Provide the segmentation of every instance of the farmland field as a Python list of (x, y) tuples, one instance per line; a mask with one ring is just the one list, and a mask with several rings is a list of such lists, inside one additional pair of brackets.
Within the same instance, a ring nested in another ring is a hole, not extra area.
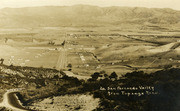
[[(114, 29), (110, 29), (106, 31), (102, 31), (103, 27), (101, 28), (93, 28), (93, 30), (90, 28), (69, 28), (57, 27), (53, 28), (47, 27), (49, 28), (27, 29), (1, 29), (1, 33), (0, 36), (2, 36), (0, 41), (1, 43), (1, 51), (0, 58), (4, 58), (4, 63), (8, 65), (27, 66), (38, 67), (51, 68), (67, 70), (68, 63), (72, 65), (71, 70), (75, 73), (81, 75), (89, 75), (96, 71), (100, 71), (104, 70), (108, 73), (115, 71), (119, 74), (123, 74), (135, 70), (144, 70), (145, 72), (149, 72), (159, 70), (169, 65), (177, 68), (180, 61), (179, 54), (179, 32), (165, 32), (151, 31), (141, 32), (141, 33), (136, 30), (129, 31), (129, 30), (118, 31)], [(64, 41), (65, 45), (62, 45)], [(172, 49), (173, 46), (176, 47)]]

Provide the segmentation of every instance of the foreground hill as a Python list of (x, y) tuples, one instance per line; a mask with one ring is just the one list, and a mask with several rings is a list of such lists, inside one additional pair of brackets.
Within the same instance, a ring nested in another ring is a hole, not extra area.
[[(52, 69), (38, 68), (28, 67), (12, 66), (0, 65), (0, 87), (1, 85), (0, 94), (0, 103), (2, 100), (2, 95), (10, 89), (19, 88), (25, 89), (17, 93), (18, 98), (26, 109), (37, 109), (51, 111), (55, 111), (60, 110), (65, 108), (69, 111), (76, 110), (83, 111), (87, 109), (87, 111), (91, 111), (92, 108), (98, 111), (162, 111), (178, 111), (179, 107), (180, 79), (180, 69), (176, 68), (166, 69), (151, 73), (147, 74), (142, 71), (135, 71), (124, 75), (120, 77), (117, 76), (116, 72), (109, 74), (105, 72), (96, 72), (90, 76), (92, 77), (86, 81), (78, 79), (74, 77), (69, 77), (61, 71), (59, 71)], [(3, 106), (0, 110), (5, 110)]]
[(17, 8), (5, 8), (0, 10), (0, 26), (3, 27), (22, 27), (22, 26), (26, 27), (27, 26), (31, 27), (46, 26), (109, 26), (116, 25), (118, 26), (124, 24), (142, 24), (147, 25), (158, 24), (170, 25), (170, 24), (174, 25), (178, 25), (180, 21), (180, 11), (176, 11), (171, 9), (159, 9), (155, 8), (151, 9), (147, 8), (142, 8), (134, 7), (136, 8), (124, 7), (100, 7), (94, 6), (80, 5), (77, 5), (73, 6), (53, 6), (39, 7)]

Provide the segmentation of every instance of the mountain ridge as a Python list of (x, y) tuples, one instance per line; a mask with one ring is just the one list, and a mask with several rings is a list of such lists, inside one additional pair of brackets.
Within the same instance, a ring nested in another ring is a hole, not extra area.
[(148, 24), (157, 25), (166, 24), (171, 25), (178, 24), (180, 21), (180, 11), (175, 10), (166, 8), (155, 8), (133, 7), (120, 7), (116, 6), (108, 7), (102, 7), (86, 5), (76, 5), (72, 6), (45, 6), (35, 7), (13, 8), (8, 8), (0, 9), (0, 26), (3, 27), (19, 27), (23, 26), (27, 27), (27, 26), (31, 27), (48, 26), (111, 26), (113, 25), (118, 26), (122, 24), (136, 24), (141, 25)]

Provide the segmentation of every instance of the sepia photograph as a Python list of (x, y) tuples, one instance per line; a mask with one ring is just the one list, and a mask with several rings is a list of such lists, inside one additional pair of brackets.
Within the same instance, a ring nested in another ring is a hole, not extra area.
[(0, 0), (0, 111), (180, 111), (180, 0)]

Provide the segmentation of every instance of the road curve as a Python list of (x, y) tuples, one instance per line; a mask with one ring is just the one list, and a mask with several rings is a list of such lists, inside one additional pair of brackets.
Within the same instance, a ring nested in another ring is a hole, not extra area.
[(29, 111), (23, 107), (18, 100), (18, 99), (15, 92), (11, 92), (13, 93), (9, 93), (7, 96), (9, 105), (11, 105), (13, 107), (19, 109), (17, 110)]
[(1, 104), (0, 102), (0, 107), (4, 107), (9, 108), (15, 111), (31, 111), (26, 109), (20, 104), (20, 103), (16, 95), (17, 91), (7, 91), (3, 96), (3, 100)]

